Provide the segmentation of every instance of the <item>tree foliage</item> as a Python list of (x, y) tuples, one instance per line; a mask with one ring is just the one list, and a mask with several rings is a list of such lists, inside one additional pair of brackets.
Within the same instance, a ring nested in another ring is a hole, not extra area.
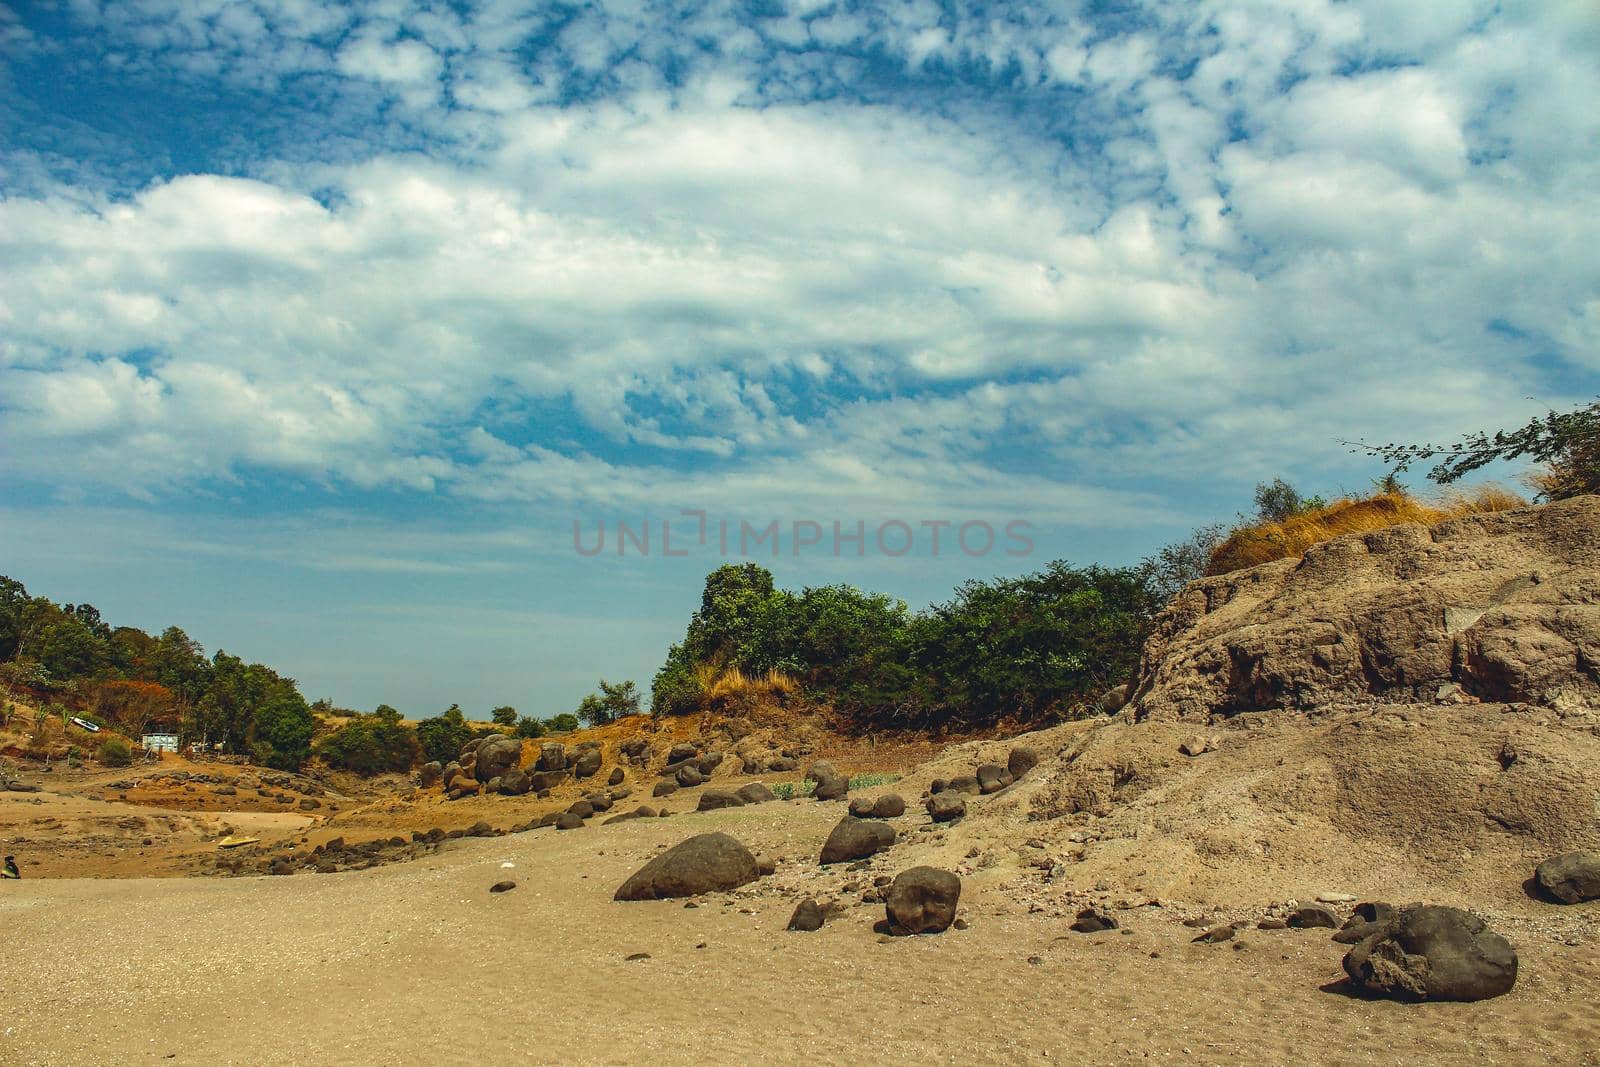
[(592, 693), (584, 697), (576, 712), (576, 720), (590, 726), (605, 725), (623, 716), (639, 714), (641, 697), (634, 682), (630, 680), (614, 684), (602, 678), (598, 684), (600, 693)]
[(1060, 561), (1031, 576), (963, 584), (952, 600), (915, 614), (894, 598), (841, 585), (806, 588), (798, 593), (775, 589), (769, 573), (751, 564), (720, 568), (709, 577), (701, 608), (690, 621), (684, 640), (673, 646), (652, 685), (652, 710), (659, 715), (697, 710), (701, 691), (696, 672), (705, 665), (755, 674), (775, 670), (797, 677), (815, 698), (827, 700), (863, 724), (928, 725), (979, 725), (1010, 717), (1032, 721), (1063, 714), (1131, 676), (1150, 617), (1160, 603), (1142, 569), (1073, 568)]
[(1588, 405), (1571, 412), (1549, 411), (1515, 430), (1483, 431), (1468, 434), (1452, 445), (1346, 442), (1353, 449), (1392, 463), (1397, 473), (1408, 469), (1411, 463), (1440, 460), (1427, 474), (1437, 484), (1449, 484), (1496, 461), (1527, 458), (1549, 465), (1548, 475), (1536, 478), (1543, 496), (1551, 500), (1600, 491), (1600, 397)]
[(422, 753), (417, 731), (402, 724), (399, 712), (386, 705), (381, 705), (369, 716), (358, 716), (323, 739), (316, 745), (316, 754), (331, 766), (368, 776), (386, 772), (403, 772), (409, 770)]
[(458, 705), (453, 704), (439, 716), (419, 722), (415, 732), (426, 760), (447, 763), (456, 759), (463, 747), (474, 738), (474, 731), (467, 723)]

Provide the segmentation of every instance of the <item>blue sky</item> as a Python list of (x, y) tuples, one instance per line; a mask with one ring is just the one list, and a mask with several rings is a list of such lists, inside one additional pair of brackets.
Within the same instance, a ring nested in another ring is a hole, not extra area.
[[(1311, 492), (1363, 487), (1381, 471), (1334, 439), (1449, 438), (1594, 396), (1600, 371), (1600, 18), (1588, 2), (1205, 0), (1184, 3), (608, 4), (271, 0), (68, 0), (0, 7), (0, 570), (61, 601), (91, 600), (117, 623), (184, 626), (200, 641), (279, 666), (311, 695), (426, 714), (454, 701), (479, 714), (502, 702), (542, 715), (571, 708), (600, 675), (649, 681), (719, 554), (584, 557), (572, 551), (572, 522), (694, 523), (682, 508), (737, 522), (905, 522), (921, 536), (909, 556), (785, 553), (769, 563), (785, 585), (846, 581), (926, 604), (966, 577), (1028, 570), (1053, 558), (1123, 564), (1246, 504), (1252, 483), (1283, 474)], [(926, 522), (1030, 523), (1033, 555), (929, 553)]]

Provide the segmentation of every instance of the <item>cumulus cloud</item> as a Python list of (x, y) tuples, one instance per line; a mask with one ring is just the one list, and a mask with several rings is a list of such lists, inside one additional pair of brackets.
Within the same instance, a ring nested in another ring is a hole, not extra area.
[[(918, 4), (856, 9), (791, 4), (766, 18), (710, 6), (679, 27), (652, 9), (596, 4), (578, 13), (499, 6), (136, 3), (73, 8), (105, 47), (155, 67), (258, 86), (315, 74), (361, 87), (439, 139), (436, 153), (390, 151), (380, 131), (358, 160), (256, 159), (241, 172), (153, 175), (130, 188), (62, 178), (0, 201), (0, 474), (13, 483), (159, 494), (265, 474), (322, 485), (466, 499), (692, 505), (697, 500), (1017, 507), (1131, 523), (1164, 509), (1161, 485), (1228, 460), (1246, 478), (1298, 463), (1338, 468), (1331, 437), (1456, 432), (1522, 415), (1521, 396), (1580, 397), (1600, 358), (1600, 189), (1592, 108), (1600, 82), (1566, 16), (1453, 2), (1418, 18), (1385, 5), (1250, 1), (1154, 6), (1119, 20), (1076, 7), (1017, 7), (980, 22)], [(869, 78), (860, 58), (869, 49), (898, 70)]]

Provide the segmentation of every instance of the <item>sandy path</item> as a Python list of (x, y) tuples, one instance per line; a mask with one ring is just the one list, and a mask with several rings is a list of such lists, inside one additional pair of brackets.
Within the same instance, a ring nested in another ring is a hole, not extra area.
[[(972, 928), (929, 938), (881, 939), (870, 930), (882, 908), (862, 906), (810, 936), (783, 931), (794, 898), (769, 886), (742, 898), (709, 898), (696, 910), (677, 903), (613, 904), (610, 892), (659, 845), (711, 827), (727, 828), (757, 848), (791, 855), (773, 883), (810, 878), (807, 853), (838, 814), (836, 806), (779, 804), (732, 812), (459, 842), (429, 860), (350, 874), (285, 878), (21, 881), (0, 891), (0, 936), (9, 965), (0, 974), (0, 1062), (55, 1064), (146, 1062), (268, 1064), (458, 1062), (627, 1063), (678, 1055), (721, 1062), (1125, 1062), (1150, 1058), (1202, 1063), (1524, 1063), (1537, 1053), (1548, 1062), (1600, 1063), (1600, 950), (1545, 941), (1522, 944), (1522, 978), (1512, 995), (1476, 1005), (1408, 1005), (1360, 1001), (1318, 988), (1338, 978), (1340, 949), (1319, 932), (1248, 932), (1242, 949), (1188, 944), (1193, 932), (1156, 909), (1129, 913), (1133, 934), (1069, 935), (1062, 920), (1029, 913), (998, 890), (971, 881), (961, 909)], [(508, 875), (521, 883), (513, 893), (490, 895), (487, 886)]]

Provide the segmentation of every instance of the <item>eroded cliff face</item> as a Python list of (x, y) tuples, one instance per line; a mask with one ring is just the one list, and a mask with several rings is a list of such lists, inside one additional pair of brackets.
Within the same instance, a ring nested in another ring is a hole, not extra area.
[(1370, 700), (1392, 703), (1453, 700), (1600, 706), (1600, 497), (1585, 496), (1544, 506), (1452, 520), (1431, 528), (1410, 525), (1338, 538), (1312, 548), (1302, 559), (1281, 561), (1193, 583), (1162, 613), (1144, 650), (1130, 705), (1135, 720), (1193, 720), (1275, 708), (1307, 709), (1335, 702)]

